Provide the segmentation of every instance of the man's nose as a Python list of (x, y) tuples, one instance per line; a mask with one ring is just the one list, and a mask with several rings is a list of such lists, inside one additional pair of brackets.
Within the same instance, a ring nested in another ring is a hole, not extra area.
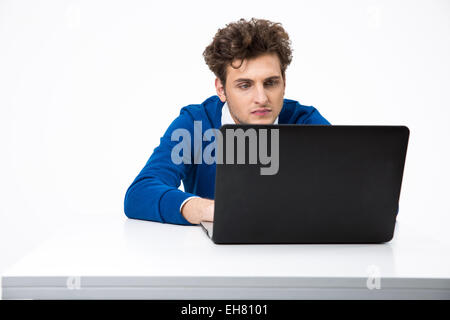
[(262, 85), (257, 85), (256, 88), (255, 99), (255, 103), (261, 105), (261, 106), (265, 106), (268, 102), (268, 98), (264, 88)]

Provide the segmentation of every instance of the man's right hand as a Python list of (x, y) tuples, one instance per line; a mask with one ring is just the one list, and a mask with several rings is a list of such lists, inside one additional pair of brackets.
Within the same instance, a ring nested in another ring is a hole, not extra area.
[(181, 209), (181, 213), (186, 220), (193, 224), (198, 224), (202, 221), (213, 221), (214, 213), (214, 200), (196, 197), (189, 200), (185, 203)]

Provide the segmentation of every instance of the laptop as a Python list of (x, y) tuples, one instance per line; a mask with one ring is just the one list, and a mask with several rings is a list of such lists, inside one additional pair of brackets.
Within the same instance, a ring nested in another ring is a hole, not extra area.
[(225, 125), (220, 128), (221, 139), (218, 140), (215, 188), (215, 205), (214, 222), (202, 222), (201, 226), (215, 244), (313, 244), (382, 243), (390, 241), (393, 237), (399, 205), (399, 200), (410, 129), (405, 126), (310, 125)]

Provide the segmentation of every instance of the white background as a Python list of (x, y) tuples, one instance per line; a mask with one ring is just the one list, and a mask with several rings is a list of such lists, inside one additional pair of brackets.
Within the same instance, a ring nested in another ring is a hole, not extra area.
[(147, 161), (163, 132), (184, 105), (200, 103), (215, 93), (214, 76), (203, 61), (202, 53), (218, 29), (240, 18), (263, 18), (282, 23), (292, 39), (294, 58), (287, 71), (286, 97), (317, 108), (333, 124), (408, 125), (411, 133), (400, 202), (399, 222), (406, 221), (444, 241), (450, 242), (449, 228), (450, 222), (449, 188), (450, 88), (450, 1), (272, 1), (10, 1), (0, 0), (0, 273), (58, 229), (76, 219), (83, 219), (87, 225), (91, 216), (123, 216), (123, 200), (126, 189)]

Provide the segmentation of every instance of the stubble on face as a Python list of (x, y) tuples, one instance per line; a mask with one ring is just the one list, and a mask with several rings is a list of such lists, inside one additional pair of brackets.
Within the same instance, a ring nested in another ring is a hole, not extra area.
[(276, 54), (266, 54), (250, 60), (244, 60), (240, 66), (240, 60), (232, 65), (241, 67), (234, 70), (231, 66), (227, 66), (227, 79), (225, 87), (223, 87), (223, 95), (221, 99), (225, 99), (228, 104), (230, 113), (234, 121), (239, 124), (272, 124), (279, 114), (283, 105), (285, 82), (281, 74), (279, 59)]

